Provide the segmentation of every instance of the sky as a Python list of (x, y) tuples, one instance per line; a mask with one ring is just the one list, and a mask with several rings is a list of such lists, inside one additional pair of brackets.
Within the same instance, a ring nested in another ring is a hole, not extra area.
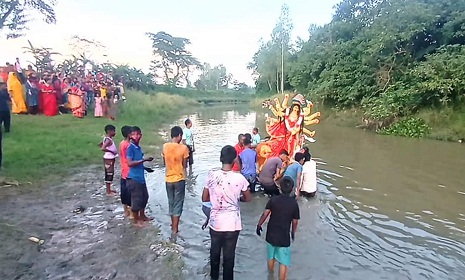
[(0, 36), (0, 66), (8, 62), (13, 63), (16, 57), (20, 58), (24, 66), (31, 57), (24, 53), (23, 47), (28, 46), (27, 39), (35, 46), (48, 47), (64, 55), (73, 53), (70, 43), (70, 38), (75, 35), (98, 41), (105, 45), (106, 59), (99, 55), (93, 57), (100, 62), (126, 63), (145, 71), (149, 70), (150, 62), (153, 58), (150, 39), (144, 33), (164, 31), (176, 37), (190, 38), (191, 44), (187, 49), (202, 62), (207, 62), (213, 65), (224, 64), (237, 80), (253, 85), (251, 73), (245, 68), (258, 48), (260, 39), (268, 40), (280, 14), (281, 6), (285, 3), (289, 6), (290, 16), (294, 26), (292, 37), (309, 38), (308, 27), (312, 24), (321, 25), (330, 22), (333, 12), (333, 7), (341, 0), (290, 0), (285, 2), (277, 0), (237, 0), (233, 1), (203, 0), (187, 0), (165, 1), (143, 0), (59, 0), (55, 9), (57, 16), (57, 25), (48, 25), (37, 19), (29, 24), (29, 29), (23, 38), (6, 40), (4, 36)]

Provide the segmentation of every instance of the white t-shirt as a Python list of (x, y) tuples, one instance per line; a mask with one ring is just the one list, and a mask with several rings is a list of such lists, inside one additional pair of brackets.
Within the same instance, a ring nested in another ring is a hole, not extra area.
[(316, 161), (312, 160), (305, 162), (302, 169), (302, 176), (301, 191), (304, 191), (310, 193), (317, 191), (317, 184), (316, 165)]

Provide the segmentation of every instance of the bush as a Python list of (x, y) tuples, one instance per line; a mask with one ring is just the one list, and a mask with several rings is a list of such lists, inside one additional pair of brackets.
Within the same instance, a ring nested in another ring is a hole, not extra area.
[(380, 130), (378, 133), (386, 135), (393, 135), (402, 136), (406, 137), (419, 138), (427, 136), (431, 132), (431, 128), (427, 125), (423, 119), (410, 117), (411, 118), (406, 118), (395, 123), (389, 127)]

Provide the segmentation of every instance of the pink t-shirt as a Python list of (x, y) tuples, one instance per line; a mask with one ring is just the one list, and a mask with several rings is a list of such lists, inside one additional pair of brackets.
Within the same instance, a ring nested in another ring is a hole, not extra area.
[(239, 202), (241, 192), (246, 191), (248, 188), (249, 183), (242, 174), (232, 171), (212, 170), (208, 173), (205, 187), (209, 190), (210, 199), (212, 206), (210, 216), (210, 229), (221, 232), (242, 230)]

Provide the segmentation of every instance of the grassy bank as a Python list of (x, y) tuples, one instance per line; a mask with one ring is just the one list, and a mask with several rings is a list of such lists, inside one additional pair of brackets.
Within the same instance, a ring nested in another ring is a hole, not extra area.
[(20, 182), (30, 182), (36, 184), (46, 181), (59, 179), (68, 174), (70, 169), (82, 166), (101, 163), (103, 155), (97, 145), (102, 139), (104, 126), (111, 123), (117, 127), (118, 132), (115, 139), (118, 143), (121, 139), (120, 128), (124, 125), (139, 125), (143, 131), (144, 136), (142, 144), (146, 154), (150, 154), (162, 141), (158, 133), (159, 125), (176, 116), (186, 104), (198, 104), (194, 99), (164, 93), (148, 94), (129, 91), (127, 95), (127, 101), (120, 104), (117, 121), (113, 121), (106, 119), (97, 119), (93, 117), (93, 110), (89, 111), (89, 116), (82, 119), (75, 118), (71, 114), (52, 117), (24, 115), (12, 115), (12, 132), (3, 136), (3, 165), (0, 174), (5, 180), (16, 180)]

